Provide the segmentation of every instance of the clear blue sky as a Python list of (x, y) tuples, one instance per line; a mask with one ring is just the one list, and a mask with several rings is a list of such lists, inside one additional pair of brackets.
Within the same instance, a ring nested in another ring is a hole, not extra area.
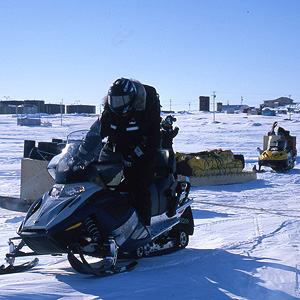
[(144, 83), (155, 86), (161, 98), (163, 109), (169, 109), (171, 100), (171, 109), (198, 109), (198, 96), (203, 95), (211, 96), (216, 91), (216, 102), (239, 104), (242, 96), (244, 104), (257, 106), (264, 100), (290, 95), (296, 102), (300, 102), (300, 0), (150, 0), (113, 0), (0, 0), (0, 99), (42, 99), (49, 103), (60, 103), (62, 98), (65, 104), (75, 103), (100, 105), (111, 83), (119, 77), (128, 77), (137, 79)]

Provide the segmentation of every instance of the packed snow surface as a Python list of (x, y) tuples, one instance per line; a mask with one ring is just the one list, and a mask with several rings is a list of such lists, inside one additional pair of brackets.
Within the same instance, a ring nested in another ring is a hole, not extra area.
[[(71, 268), (65, 256), (56, 257), (40, 256), (40, 262), (33, 270), (20, 274), (2, 275), (0, 279), (0, 299), (176, 299), (260, 299), (267, 300), (300, 299), (300, 275), (300, 177), (299, 158), (293, 170), (285, 173), (277, 173), (265, 167), (266, 172), (256, 174), (258, 179), (246, 183), (214, 186), (192, 187), (190, 195), (194, 200), (192, 207), (195, 223), (195, 231), (186, 249), (162, 256), (139, 259), (137, 268), (130, 272), (103, 278), (78, 274)], [(262, 147), (263, 136), (270, 130), (274, 121), (297, 137), (300, 135), (300, 115), (295, 114), (288, 118), (286, 114), (273, 117), (241, 114), (215, 114), (200, 112), (186, 112), (174, 114), (177, 119), (176, 125), (181, 129), (174, 141), (174, 150), (180, 152), (195, 152), (215, 149), (232, 150), (234, 154), (243, 154), (245, 158), (245, 170), (251, 170), (258, 160), (257, 147)], [(9, 196), (18, 197), (20, 193), (20, 162), (23, 156), (24, 140), (50, 141), (54, 138), (64, 139), (71, 131), (89, 128), (97, 116), (68, 115), (64, 116), (42, 116), (42, 122), (49, 122), (53, 125), (36, 127), (18, 126), (16, 117), (9, 115), (0, 115), (0, 196)], [(16, 230), (25, 214), (0, 207), (0, 254), (3, 259), (8, 249), (7, 239), (16, 235)]]

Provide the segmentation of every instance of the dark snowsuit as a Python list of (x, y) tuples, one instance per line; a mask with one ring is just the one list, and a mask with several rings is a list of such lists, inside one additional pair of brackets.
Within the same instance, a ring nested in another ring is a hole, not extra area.
[(178, 134), (179, 128), (177, 127), (173, 128), (172, 126), (163, 126), (161, 132), (161, 137), (162, 143), (161, 147), (164, 149), (168, 149), (173, 150), (173, 141), (174, 137)]
[[(132, 110), (129, 115), (121, 117), (112, 112), (107, 103), (105, 103), (104, 110), (100, 119), (93, 124), (89, 133), (90, 140), (86, 140), (83, 146), (88, 152), (95, 147), (95, 142), (101, 138), (108, 137), (106, 148), (112, 151), (121, 153), (126, 161), (132, 162), (132, 166), (125, 168), (124, 173), (126, 184), (128, 191), (133, 192), (135, 200), (133, 204), (146, 223), (149, 224), (151, 213), (151, 207), (150, 192), (146, 190), (154, 182), (155, 163), (155, 159), (160, 143), (160, 108), (159, 99), (155, 89), (152, 87), (144, 85), (146, 92), (146, 105), (145, 110), (141, 111)], [(141, 156), (137, 157), (134, 151), (137, 145), (145, 153)]]

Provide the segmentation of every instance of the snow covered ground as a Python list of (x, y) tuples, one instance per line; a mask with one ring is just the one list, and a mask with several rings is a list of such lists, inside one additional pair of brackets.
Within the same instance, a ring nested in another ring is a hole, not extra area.
[[(186, 249), (163, 256), (141, 259), (136, 269), (129, 273), (121, 274), (106, 278), (98, 278), (75, 273), (64, 256), (60, 257), (41, 256), (39, 265), (30, 271), (20, 274), (3, 275), (0, 279), (0, 299), (172, 299), (217, 299), (261, 299), (265, 300), (300, 299), (300, 293), (300, 178), (299, 158), (294, 168), (289, 173), (278, 173), (266, 168), (267, 172), (258, 174), (258, 179), (247, 183), (230, 185), (197, 187), (192, 188), (190, 195), (194, 200), (192, 208), (195, 220), (195, 231)], [(251, 170), (258, 158), (257, 147), (262, 147), (263, 136), (269, 131), (274, 121), (278, 121), (279, 125), (298, 137), (300, 133), (300, 115), (293, 114), (290, 121), (285, 114), (273, 117), (239, 114), (232, 115), (220, 113), (215, 115), (215, 123), (211, 113), (195, 112), (189, 112), (180, 114), (175, 114), (180, 131), (174, 142), (174, 150), (182, 152), (194, 152), (218, 148), (232, 150), (234, 154), (244, 154), (247, 170)], [(42, 122), (52, 122), (52, 127), (35, 127), (17, 126), (17, 118), (9, 115), (0, 115), (0, 196), (20, 196), (20, 161), (23, 155), (23, 140), (49, 141), (53, 138), (65, 138), (69, 132), (81, 129), (88, 129), (95, 119), (95, 116), (64, 116), (62, 122), (59, 116), (51, 117), (42, 117)], [(13, 235), (25, 214), (0, 208), (0, 254), (3, 259), (7, 249), (7, 239)]]

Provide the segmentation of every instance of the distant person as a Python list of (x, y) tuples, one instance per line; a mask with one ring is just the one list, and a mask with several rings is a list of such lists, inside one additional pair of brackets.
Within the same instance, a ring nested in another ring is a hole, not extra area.
[(176, 118), (171, 115), (168, 115), (166, 118), (161, 121), (161, 147), (164, 149), (169, 149), (173, 151), (173, 141), (174, 137), (178, 134), (179, 130), (179, 128), (177, 127), (173, 128), (173, 122), (177, 121), (176, 120)]

